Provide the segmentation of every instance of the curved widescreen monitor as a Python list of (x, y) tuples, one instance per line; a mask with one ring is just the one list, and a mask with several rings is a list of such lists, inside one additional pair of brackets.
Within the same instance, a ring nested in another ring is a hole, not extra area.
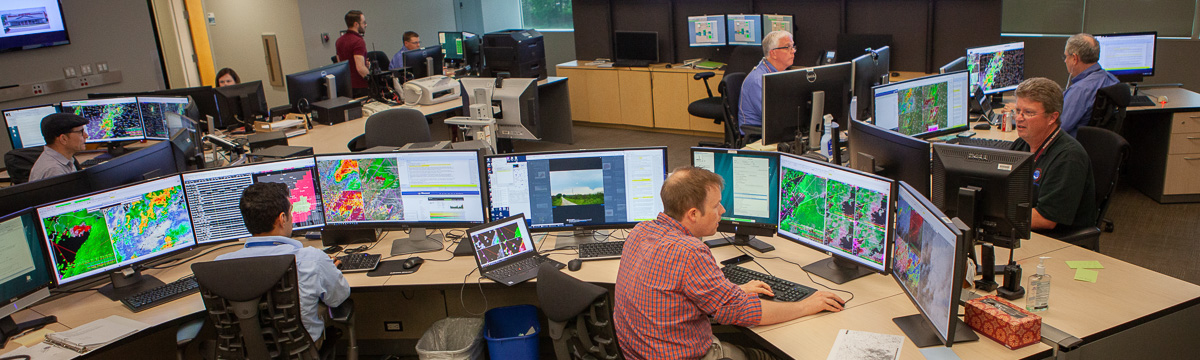
[(486, 223), (479, 152), (475, 150), (436, 150), (432, 151), (414, 151), (320, 155), (315, 158), (326, 226), (347, 228), (438, 227), (453, 227)]
[(956, 327), (966, 325), (957, 319), (958, 302), (962, 287), (960, 285), (965, 276), (966, 248), (962, 243), (962, 234), (952, 222), (918, 192), (906, 183), (901, 182), (897, 194), (895, 234), (891, 241), (892, 257), (891, 274), (919, 310), (921, 319), (931, 325), (939, 340), (947, 346), (954, 344)]
[(39, 219), (54, 268), (54, 275), (59, 286), (143, 262), (195, 246), (195, 238), (180, 175), (174, 175), (44, 205), (37, 209)]
[[(789, 154), (781, 154), (780, 163), (779, 227), (778, 234), (782, 237), (833, 255), (835, 259), (849, 262), (825, 265), (823, 260), (805, 267), (808, 271), (840, 284), (871, 272), (884, 273), (889, 252), (887, 240), (890, 232), (891, 204), (894, 184), (892, 180)], [(837, 274), (821, 272), (826, 268), (832, 269), (834, 265), (845, 267), (855, 265), (865, 270), (847, 278), (839, 279)]]
[(195, 230), (198, 245), (243, 238), (251, 235), (245, 226), (240, 207), (241, 196), (246, 187), (256, 183), (270, 182), (287, 184), (292, 208), (293, 230), (300, 230), (320, 227), (325, 224), (322, 197), (316, 185), (315, 160), (309, 157), (195, 171), (182, 174), (184, 187)]
[(874, 122), (876, 126), (918, 138), (929, 138), (966, 130), (969, 122), (969, 110), (968, 73), (964, 71), (928, 76), (890, 84), (875, 86), (873, 92), (875, 106), (874, 113)]
[(137, 100), (134, 96), (114, 98), (71, 101), (65, 101), (61, 103), (61, 112), (75, 114), (85, 118), (89, 121), (84, 130), (88, 137), (86, 143), (143, 140), (145, 135), (144, 129)]
[(189, 97), (146, 97), (136, 96), (142, 118), (145, 132), (146, 139), (151, 140), (166, 140), (170, 137), (167, 113), (172, 113), (186, 116), (186, 110), (189, 104)]
[(1014, 90), (1024, 78), (1024, 42), (990, 46), (967, 49), (967, 69), (970, 74), (971, 94), (978, 87), (982, 87), (984, 94), (991, 94)]
[(521, 213), (526, 214), (531, 232), (581, 229), (629, 228), (642, 221), (655, 219), (663, 208), (659, 193), (666, 176), (666, 147), (654, 147), (492, 155), (485, 158), (490, 202), (490, 219), (497, 220)]
[(10, 138), (13, 149), (19, 149), (46, 145), (41, 132), (41, 122), (44, 117), (59, 112), (54, 104), (29, 107), (3, 110), (3, 117), (8, 134)]

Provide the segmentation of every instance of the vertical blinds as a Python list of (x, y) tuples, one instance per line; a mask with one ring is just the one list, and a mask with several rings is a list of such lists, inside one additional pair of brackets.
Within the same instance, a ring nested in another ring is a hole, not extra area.
[(1083, 32), (1095, 34), (1157, 30), (1160, 36), (1169, 37), (1191, 37), (1196, 16), (1197, 0), (1002, 0), (1002, 33), (1060, 34), (1068, 35)]

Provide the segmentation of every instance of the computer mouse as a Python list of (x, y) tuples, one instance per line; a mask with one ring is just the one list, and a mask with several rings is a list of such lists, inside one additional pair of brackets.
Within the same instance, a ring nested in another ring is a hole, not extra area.
[(411, 257), (406, 259), (402, 265), (402, 268), (406, 270), (415, 268), (423, 263), (425, 261), (419, 257)]
[(576, 271), (580, 270), (582, 264), (582, 260), (578, 259), (573, 259), (568, 262), (567, 266), (570, 271)]
[(974, 128), (976, 130), (989, 130), (991, 129), (991, 125), (986, 122), (975, 125)]

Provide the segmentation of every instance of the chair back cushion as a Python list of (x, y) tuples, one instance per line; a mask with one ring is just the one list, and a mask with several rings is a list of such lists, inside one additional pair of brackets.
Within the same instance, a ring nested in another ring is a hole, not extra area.
[(409, 143), (432, 141), (429, 125), (423, 113), (414, 109), (398, 108), (383, 111), (370, 116), (367, 120), (364, 133), (365, 137), (363, 148), (367, 149), (378, 146), (386, 146), (401, 147)]
[(1096, 203), (1100, 208), (1100, 216), (1103, 217), (1112, 193), (1115, 189), (1121, 167), (1129, 152), (1129, 143), (1117, 133), (1103, 128), (1088, 126), (1080, 126), (1076, 138), (1085, 149), (1091, 159), (1096, 191)]
[(580, 313), (586, 310), (597, 299), (607, 294), (607, 290), (602, 287), (582, 281), (562, 272), (551, 264), (544, 264), (539, 268), (537, 280), (537, 292), (540, 304), (548, 319), (555, 321), (564, 322), (574, 318)]
[(738, 119), (739, 111), (740, 96), (743, 83), (746, 77), (746, 73), (727, 73), (723, 78), (719, 88), (724, 99), (723, 104), (725, 111), (727, 121), (731, 122), (735, 130), (740, 124), (740, 120)]
[(5, 154), (4, 161), (13, 185), (28, 182), (32, 166), (40, 156), (44, 149), (41, 145), (36, 147), (32, 147), (20, 149), (14, 149)]
[(216, 357), (224, 359), (314, 359), (318, 356), (314, 342), (303, 325), (295, 260), (294, 255), (279, 255), (223, 260), (192, 264), (192, 269), (200, 289), (201, 296), (210, 320), (217, 332)]
[(1091, 117), (1086, 125), (1104, 128), (1117, 132), (1119, 132), (1126, 114), (1126, 109), (1131, 100), (1130, 87), (1124, 83), (1118, 83), (1113, 85), (1099, 89), (1093, 103)]

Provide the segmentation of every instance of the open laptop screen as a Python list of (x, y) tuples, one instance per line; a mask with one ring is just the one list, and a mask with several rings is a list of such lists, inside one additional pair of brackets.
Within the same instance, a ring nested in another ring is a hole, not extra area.
[(474, 247), (478, 263), (481, 269), (500, 264), (505, 260), (527, 253), (535, 251), (523, 214), (519, 214), (469, 230), (468, 236)]

